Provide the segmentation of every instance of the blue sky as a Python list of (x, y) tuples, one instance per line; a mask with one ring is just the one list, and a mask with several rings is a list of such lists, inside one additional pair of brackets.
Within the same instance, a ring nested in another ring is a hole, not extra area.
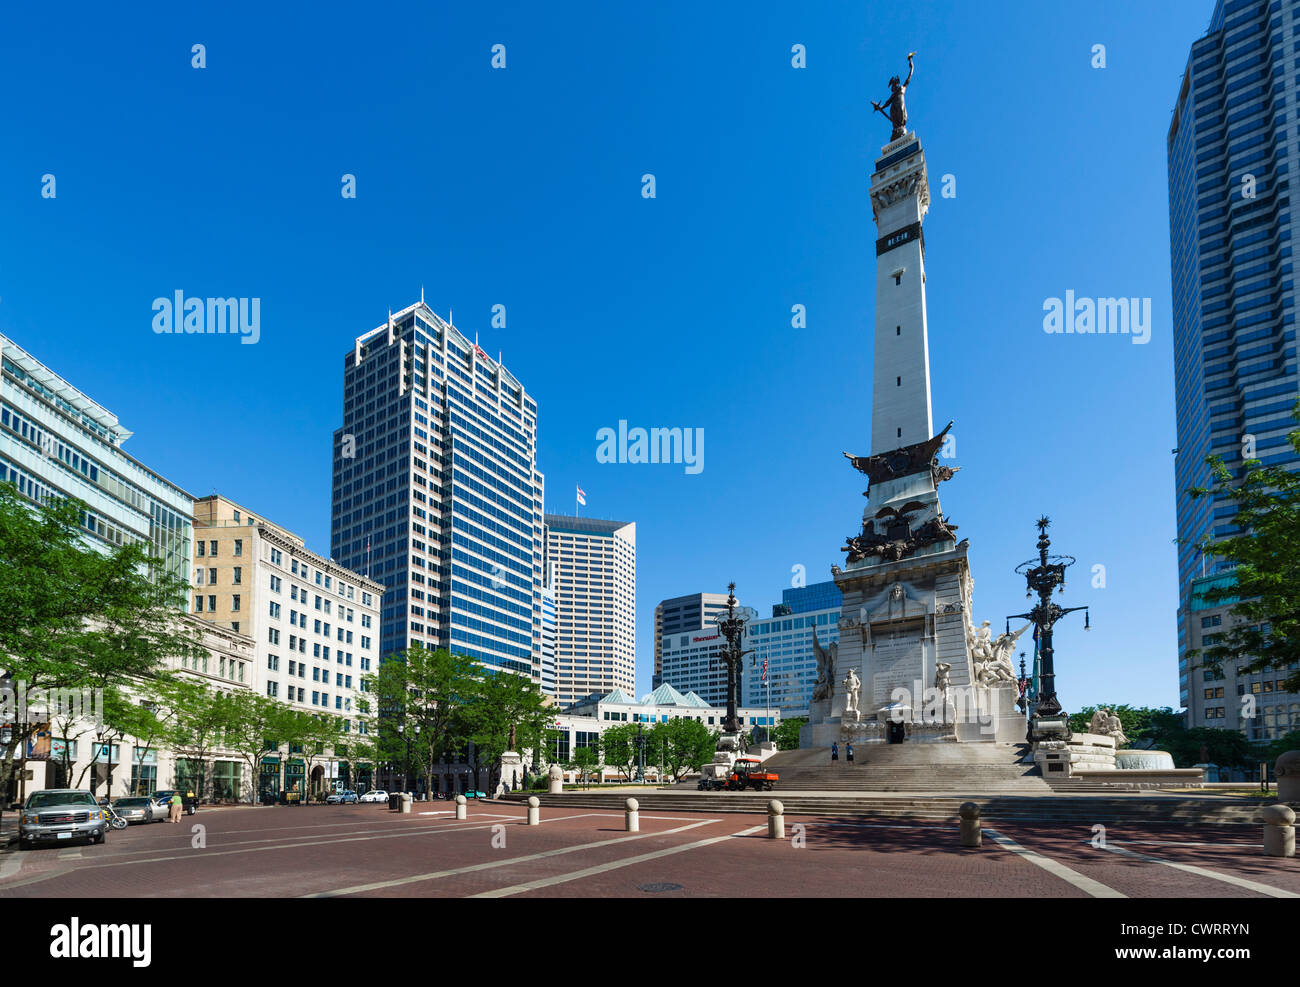
[[(575, 483), (586, 489), (590, 515), (638, 522), (638, 686), (651, 677), (653, 607), (661, 598), (738, 583), (739, 597), (766, 615), (799, 564), (822, 580), (861, 521), (863, 481), (839, 454), (869, 452), (875, 231), (866, 188), (889, 125), (869, 108), (918, 51), (906, 105), (926, 152), (934, 198), (925, 229), (935, 427), (953, 418), (960, 474), (942, 490), (945, 511), (970, 540), (977, 620), (1000, 621), (1027, 603), (1013, 566), (1034, 554), (1035, 518), (1051, 515), (1056, 548), (1080, 558), (1062, 605), (1092, 604), (1093, 631), (1069, 617), (1057, 634), (1058, 690), (1067, 708), (1104, 701), (1177, 706), (1173, 386), (1165, 136), (1189, 46), (1208, 26), (1209, 0), (1168, 2), (1017, 3), (314, 5), (308, 16), (264, 4), (145, 5), (62, 12), (8, 6), (0, 21), (0, 329), (113, 412), (135, 433), (125, 449), (197, 496), (219, 490), (329, 551), (330, 433), (341, 423), (342, 357), (356, 337), (420, 296), (504, 361), (538, 400), (548, 511), (572, 512)], [(174, 293), (261, 298), (261, 341), (153, 334), (151, 300)], [(1043, 333), (1043, 301), (1065, 294), (1152, 298), (1152, 341)], [(596, 432), (618, 424), (705, 429), (704, 467), (596, 463)], [(641, 198), (642, 174), (656, 175), (657, 198)], [(937, 195), (942, 175), (956, 176), (956, 198)], [(807, 328), (790, 327), (793, 304), (807, 306)], [(339, 195), (344, 173), (357, 176), (357, 198)], [(506, 69), (490, 67), (492, 45), (506, 45)], [(193, 44), (206, 45), (207, 68), (191, 68)], [(506, 305), (506, 328), (490, 327), (492, 305)], [(792, 45), (806, 46), (807, 68), (791, 68)], [(41, 198), (43, 174), (55, 175), (56, 198)], [(1105, 45), (1106, 68), (1091, 67), (1093, 45)], [(1095, 564), (1105, 565), (1105, 588), (1089, 585)]]

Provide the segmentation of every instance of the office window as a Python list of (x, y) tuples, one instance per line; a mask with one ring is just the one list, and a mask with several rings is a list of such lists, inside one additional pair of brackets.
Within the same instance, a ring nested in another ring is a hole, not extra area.
[(216, 608), (216, 599), (217, 599), (215, 595), (209, 595), (207, 599), (208, 599), (208, 608), (210, 612), (215, 612)]
[(237, 557), (242, 556), (242, 539), (235, 539), (233, 542), (233, 555)]
[(232, 611), (239, 611), (241, 608), (241, 594), (232, 594)]
[(200, 558), (205, 557), (205, 542), (202, 540), (198, 540), (196, 544), (196, 557)]
[(232, 583), (237, 585), (242, 583), (242, 567), (237, 566), (232, 569)]

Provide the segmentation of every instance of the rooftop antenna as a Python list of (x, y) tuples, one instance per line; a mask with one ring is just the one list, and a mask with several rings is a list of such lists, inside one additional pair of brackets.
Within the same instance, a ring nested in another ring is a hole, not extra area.
[(425, 304), (424, 288), (422, 284), (420, 290), (421, 291), (420, 300), (421, 304)]

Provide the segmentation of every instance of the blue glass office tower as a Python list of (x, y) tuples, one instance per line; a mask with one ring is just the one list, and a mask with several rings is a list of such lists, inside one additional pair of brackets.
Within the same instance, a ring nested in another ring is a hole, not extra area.
[(542, 669), (543, 476), (536, 468), (536, 403), (507, 369), (421, 302), (392, 315), (386, 323), (359, 337), (345, 358), (343, 424), (334, 434), (332, 552), (334, 561), (383, 583), (380, 659), (417, 642), (471, 656), (490, 667), (523, 673), (540, 682)]
[[(814, 631), (822, 648), (838, 642), (842, 595), (834, 580), (783, 590), (782, 603), (772, 606), (772, 619), (752, 620), (745, 629), (745, 648), (754, 648), (753, 667), (742, 681), (742, 702), (749, 709), (769, 706), (780, 709), (782, 717), (808, 716), (812, 690), (816, 677), (816, 660), (812, 642)], [(768, 662), (768, 682), (762, 679), (763, 660)]]
[(1198, 540), (1230, 534), (1232, 506), (1220, 500), (1188, 498), (1186, 489), (1210, 483), (1205, 456), (1218, 453), (1231, 468), (1238, 468), (1250, 442), (1262, 463), (1299, 464), (1285, 437), (1294, 424), (1289, 414), (1300, 393), (1297, 371), (1289, 180), (1297, 165), (1298, 139), (1295, 86), (1300, 50), (1296, 33), (1297, 0), (1218, 0), (1206, 35), (1193, 44), (1168, 133), (1168, 162), (1178, 448), (1175, 467), (1180, 597), (1178, 616), (1180, 703), (1188, 707), (1192, 684), (1186, 651), (1193, 646), (1188, 624), (1193, 580), (1216, 572), (1216, 565), (1194, 548)]

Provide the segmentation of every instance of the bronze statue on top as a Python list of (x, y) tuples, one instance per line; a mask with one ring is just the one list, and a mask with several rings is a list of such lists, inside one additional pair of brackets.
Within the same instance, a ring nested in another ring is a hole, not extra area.
[(913, 59), (916, 52), (910, 52), (907, 56), (909, 71), (906, 80), (900, 82), (898, 75), (890, 78), (891, 93), (883, 105), (871, 100), (873, 109), (889, 119), (893, 127), (890, 140), (894, 141), (904, 136), (907, 131), (907, 115), (904, 99), (905, 91), (912, 77), (914, 70)]

